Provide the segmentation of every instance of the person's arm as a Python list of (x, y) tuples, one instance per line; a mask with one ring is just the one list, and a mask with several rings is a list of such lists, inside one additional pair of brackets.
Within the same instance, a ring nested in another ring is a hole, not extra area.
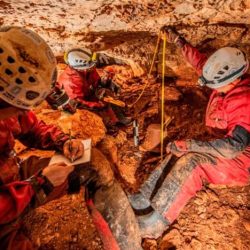
[(17, 181), (6, 184), (0, 186), (0, 224), (4, 224), (9, 222), (19, 217), (22, 213), (30, 204), (33, 199), (37, 200), (37, 205), (40, 205), (52, 199), (58, 198), (60, 196), (66, 191), (68, 187), (67, 182), (67, 178), (74, 168), (73, 166), (67, 166), (62, 163), (57, 163), (45, 167), (41, 173), (37, 173), (29, 178), (23, 181)]
[(173, 142), (168, 145), (168, 149), (173, 153), (180, 154), (190, 152), (206, 153), (218, 157), (230, 159), (235, 158), (239, 154), (243, 152), (250, 144), (250, 105), (249, 100), (250, 96), (250, 92), (247, 88), (243, 88), (239, 93), (235, 94), (235, 93), (228, 97), (225, 101), (225, 111), (227, 115), (228, 129), (228, 133), (225, 138), (208, 141), (189, 140), (183, 141), (177, 141)]
[(186, 60), (196, 71), (199, 76), (203, 73), (202, 72), (203, 67), (207, 60), (207, 56), (204, 54), (200, 53), (198, 49), (196, 48), (195, 48), (188, 43), (186, 42), (182, 48), (181, 49), (183, 55)]
[(0, 186), (0, 224), (4, 224), (9, 222), (18, 217), (30, 203), (35, 193), (35, 192), (31, 184), (31, 183), (24, 181), (17, 181), (9, 184)]
[(232, 159), (236, 157), (236, 156), (244, 151), (246, 147), (250, 145), (250, 132), (240, 126), (236, 126), (234, 130), (232, 135), (222, 139), (217, 139), (209, 141), (190, 140), (180, 141), (176, 141), (169, 143), (167, 151), (179, 156), (189, 152), (209, 154), (219, 158)]
[(201, 53), (195, 48), (188, 43), (173, 27), (167, 26), (163, 26), (161, 29), (162, 34), (167, 36), (167, 40), (171, 43), (174, 43), (177, 47), (181, 49), (183, 55), (187, 62), (191, 64), (191, 66), (195, 69), (199, 76), (200, 75), (202, 74), (202, 69), (204, 65), (207, 60), (207, 56), (206, 55)]
[[(74, 99), (80, 104), (78, 106), (81, 108), (99, 109), (104, 107), (104, 104), (100, 101), (99, 100), (93, 101), (88, 101), (84, 99), (84, 96), (78, 96)], [(93, 70), (87, 73), (86, 80), (90, 86), (94, 89), (94, 93), (96, 89), (97, 90), (100, 84), (101, 79), (96, 69), (93, 69)]]
[(29, 112), (22, 116), (19, 116), (19, 121), (21, 126), (22, 132), (21, 136), (17, 138), (25, 145), (29, 147), (39, 148), (44, 149), (52, 149), (62, 151), (64, 143), (69, 139), (69, 136), (62, 132), (57, 126), (51, 125), (46, 125), (43, 121), (39, 121), (33, 112)]

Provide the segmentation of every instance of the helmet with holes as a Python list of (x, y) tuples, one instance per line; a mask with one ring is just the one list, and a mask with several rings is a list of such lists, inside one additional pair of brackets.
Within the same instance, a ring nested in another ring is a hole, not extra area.
[(38, 35), (32, 31), (21, 27), (10, 26), (0, 28), (0, 98), (12, 105), (24, 109), (30, 109), (40, 104), (50, 92), (53, 84), (56, 80), (56, 60), (50, 48), (44, 40)]
[(87, 49), (74, 48), (65, 53), (64, 58), (65, 62), (71, 67), (77, 70), (81, 71), (86, 70), (90, 70), (94, 67), (96, 66), (96, 53), (92, 53), (91, 50)]
[(209, 57), (203, 68), (202, 76), (199, 79), (199, 85), (205, 85), (213, 89), (225, 86), (231, 83), (238, 78), (244, 74), (247, 70), (249, 66), (249, 63), (244, 53), (240, 50), (236, 48), (230, 47), (225, 47), (218, 50), (213, 54)]

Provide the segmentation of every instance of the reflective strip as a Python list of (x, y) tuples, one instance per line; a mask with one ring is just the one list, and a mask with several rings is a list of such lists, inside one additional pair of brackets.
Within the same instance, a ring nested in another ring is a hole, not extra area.
[(243, 71), (245, 69), (246, 65), (243, 65), (242, 67), (233, 73), (223, 78), (218, 80), (219, 83), (223, 82), (231, 78), (240, 73), (242, 72), (240, 71)]

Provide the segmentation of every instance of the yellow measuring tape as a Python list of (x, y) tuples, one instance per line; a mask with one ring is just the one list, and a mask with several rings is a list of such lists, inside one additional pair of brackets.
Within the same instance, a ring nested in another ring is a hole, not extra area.
[[(162, 68), (162, 78), (161, 97), (161, 142), (161, 161), (163, 161), (164, 149), (164, 132), (165, 120), (164, 111), (165, 101), (164, 103), (165, 95), (165, 78), (166, 58), (166, 46), (167, 38), (166, 34), (161, 35), (161, 33), (159, 33), (153, 57), (151, 64), (150, 71), (149, 69), (148, 77), (151, 75), (154, 65), (157, 53), (158, 53), (160, 42), (162, 38), (163, 40), (163, 49)], [(127, 106), (132, 107), (139, 101), (143, 94), (145, 90), (148, 86), (150, 84), (149, 80), (144, 86), (140, 94), (134, 103), (133, 103)]]
[(165, 33), (163, 36), (163, 50), (162, 67), (162, 80), (161, 97), (161, 161), (163, 161), (164, 147), (163, 149), (164, 135), (164, 130), (165, 118), (164, 114), (165, 94), (165, 76), (166, 58), (166, 44), (167, 38)]
[[(160, 41), (161, 40), (161, 36), (160, 33), (159, 33), (156, 46), (155, 49), (153, 57), (150, 68), (149, 72), (147, 76), (148, 76), (148, 79), (151, 74), (154, 66), (154, 65), (157, 53), (158, 53)], [(149, 85), (150, 83), (150, 81), (148, 81), (144, 86), (140, 94), (136, 100), (131, 104), (128, 105), (129, 108), (133, 107), (141, 98), (144, 93), (144, 92)]]

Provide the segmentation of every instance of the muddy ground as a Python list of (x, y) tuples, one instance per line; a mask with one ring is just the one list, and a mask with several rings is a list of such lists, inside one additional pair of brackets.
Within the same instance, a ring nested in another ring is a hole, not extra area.
[[(188, 204), (184, 209), (176, 222), (164, 233), (162, 237), (156, 240), (144, 239), (143, 244), (144, 250), (170, 249), (249, 249), (250, 243), (250, 186), (242, 187), (231, 187), (206, 185)], [(26, 231), (32, 240), (35, 246), (42, 250), (81, 249), (92, 250), (103, 249), (102, 245), (88, 212), (84, 200), (84, 187), (79, 194), (67, 195), (34, 210), (25, 216)], [(105, 154), (113, 167), (117, 178), (125, 189), (130, 192), (135, 192), (156, 166), (159, 161), (159, 149), (155, 148), (154, 152), (145, 152), (133, 146), (132, 127), (120, 127), (117, 132), (107, 136), (99, 123), (100, 135), (96, 141), (96, 147)], [(177, 139), (191, 138), (202, 139), (207, 139), (215, 137), (222, 137), (222, 133), (218, 131), (211, 131), (204, 127), (204, 115), (209, 93), (209, 91), (194, 87), (176, 87), (172, 80), (167, 78), (165, 114), (172, 119), (167, 128), (167, 136), (164, 143)], [(145, 91), (145, 96), (130, 110), (130, 114), (138, 118), (141, 144), (143, 145), (147, 126), (159, 121), (158, 112), (158, 91), (161, 85), (154, 80)], [(116, 81), (123, 87), (122, 98), (129, 104), (133, 103), (142, 88), (142, 83), (149, 81), (145, 78), (134, 78), (126, 71), (119, 69)], [(43, 120), (49, 122), (49, 115), (43, 116)], [(88, 132), (90, 137), (95, 131), (94, 127), (92, 132)]]

